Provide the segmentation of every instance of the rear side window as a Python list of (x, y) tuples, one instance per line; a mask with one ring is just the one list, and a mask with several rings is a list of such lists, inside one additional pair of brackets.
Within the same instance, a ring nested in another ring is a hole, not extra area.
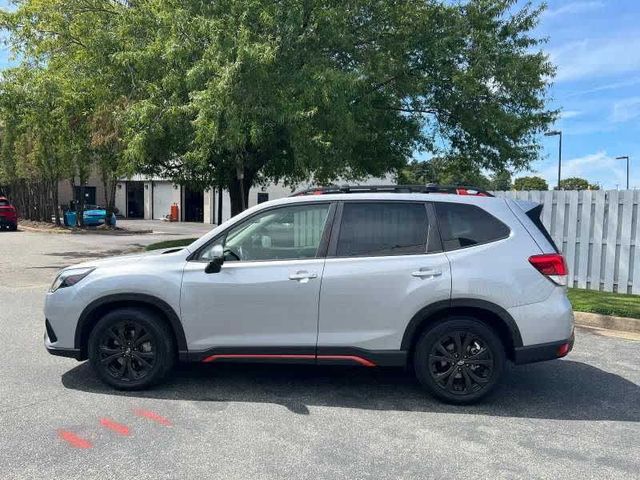
[(526, 214), (534, 224), (540, 231), (546, 239), (552, 246), (557, 253), (561, 253), (558, 248), (553, 239), (544, 225), (541, 220), (541, 216), (543, 208), (543, 206), (541, 203), (532, 209), (526, 212)]
[(482, 209), (474, 205), (438, 202), (434, 204), (439, 225), (444, 249), (448, 251), (454, 250), (491, 242), (506, 238), (510, 233), (509, 227)]
[(429, 225), (425, 203), (395, 202), (365, 202), (351, 203), (347, 202), (344, 205), (336, 252), (337, 256), (345, 257), (354, 256), (379, 256), (425, 254), (429, 231)]

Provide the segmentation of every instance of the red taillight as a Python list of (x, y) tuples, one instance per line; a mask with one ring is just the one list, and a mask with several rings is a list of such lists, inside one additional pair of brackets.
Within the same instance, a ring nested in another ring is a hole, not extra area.
[(562, 285), (566, 285), (568, 272), (567, 266), (564, 257), (560, 254), (542, 254), (529, 257), (529, 262), (542, 274), (548, 277), (556, 283)]
[(569, 353), (570, 349), (570, 344), (568, 343), (563, 343), (557, 350), (557, 357), (560, 358), (565, 356)]

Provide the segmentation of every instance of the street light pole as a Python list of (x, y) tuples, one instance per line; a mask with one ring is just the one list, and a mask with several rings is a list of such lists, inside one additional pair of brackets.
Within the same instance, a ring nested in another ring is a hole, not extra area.
[(620, 156), (615, 158), (618, 160), (625, 159), (626, 159), (626, 189), (629, 190), (629, 169), (630, 157), (628, 156)]
[(546, 136), (559, 136), (558, 155), (558, 172), (557, 189), (560, 190), (561, 175), (562, 153), (562, 131), (558, 130), (550, 131), (543, 134)]

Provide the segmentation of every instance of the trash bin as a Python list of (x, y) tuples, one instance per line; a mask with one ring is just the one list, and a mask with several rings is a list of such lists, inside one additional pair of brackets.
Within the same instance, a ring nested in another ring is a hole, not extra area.
[(67, 226), (72, 227), (76, 227), (77, 219), (76, 212), (71, 211), (67, 211), (66, 213), (65, 211), (65, 222)]

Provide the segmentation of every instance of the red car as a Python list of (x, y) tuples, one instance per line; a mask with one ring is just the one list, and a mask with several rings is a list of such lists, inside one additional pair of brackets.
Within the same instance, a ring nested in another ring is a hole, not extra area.
[(11, 204), (7, 198), (0, 196), (0, 228), (7, 227), (12, 231), (16, 231), (18, 222), (17, 217), (17, 211), (15, 207)]

